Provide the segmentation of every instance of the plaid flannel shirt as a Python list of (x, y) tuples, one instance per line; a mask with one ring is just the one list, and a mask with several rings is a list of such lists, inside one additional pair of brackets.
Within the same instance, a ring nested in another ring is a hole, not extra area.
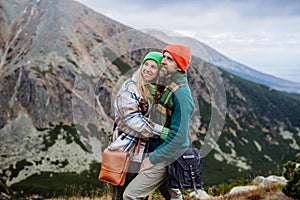
[[(117, 126), (115, 129), (114, 137), (109, 147), (111, 149), (124, 151), (126, 152), (130, 150), (138, 140), (138, 138), (146, 138), (155, 136), (159, 136), (163, 128), (164, 127), (160, 125), (153, 122), (146, 117), (148, 115), (149, 107), (150, 102), (143, 99), (139, 91), (135, 82), (130, 79), (123, 84), (117, 95), (114, 103), (115, 117), (115, 122)], [(140, 146), (145, 146), (146, 144), (145, 139)]]

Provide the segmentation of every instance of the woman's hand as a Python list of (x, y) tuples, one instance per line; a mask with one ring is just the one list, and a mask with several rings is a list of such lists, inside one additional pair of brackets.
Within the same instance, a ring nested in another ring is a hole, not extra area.
[(140, 169), (138, 173), (139, 173), (145, 170), (152, 168), (154, 166), (151, 162), (148, 156), (147, 158), (146, 158), (142, 161)]
[(165, 127), (163, 127), (162, 132), (160, 134), (160, 138), (163, 140), (165, 140), (167, 137), (170, 131), (170, 129)]

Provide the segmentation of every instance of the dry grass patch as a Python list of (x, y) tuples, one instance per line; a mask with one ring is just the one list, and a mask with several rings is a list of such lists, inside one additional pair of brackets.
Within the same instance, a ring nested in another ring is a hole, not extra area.
[(280, 200), (291, 200), (293, 199), (285, 195), (282, 191), (282, 185), (274, 184), (270, 184), (272, 185), (264, 186), (260, 187), (254, 190), (233, 194), (227, 194), (216, 197), (213, 197), (206, 200)]

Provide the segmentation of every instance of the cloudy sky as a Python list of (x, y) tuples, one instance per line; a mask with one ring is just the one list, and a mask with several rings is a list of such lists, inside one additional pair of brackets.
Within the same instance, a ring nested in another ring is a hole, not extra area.
[(148, 28), (169, 30), (193, 37), (206, 44), (228, 57), (247, 66), (262, 72), (293, 81), (300, 82), (300, 1), (296, 0), (186, 0), (171, 0), (167, 1), (161, 0), (141, 0), (137, 1), (131, 0), (76, 0), (79, 2), (106, 16), (133, 28), (140, 29)]

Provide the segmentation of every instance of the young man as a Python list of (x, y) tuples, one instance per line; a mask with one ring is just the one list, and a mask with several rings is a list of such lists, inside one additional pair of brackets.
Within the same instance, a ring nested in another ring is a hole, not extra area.
[[(188, 84), (186, 75), (186, 71), (190, 62), (191, 58), (190, 48), (182, 45), (174, 44), (165, 47), (162, 52), (163, 54), (163, 59), (161, 63), (161, 69), (160, 73), (165, 77), (166, 86), (156, 107), (155, 115), (166, 116), (166, 122), (164, 126), (168, 127), (171, 131), (163, 143), (152, 152), (143, 161), (141, 165), (140, 172), (127, 187), (123, 195), (123, 199), (143, 199), (162, 184), (165, 180), (167, 175), (165, 167), (177, 158), (184, 148), (187, 148), (190, 144), (188, 132), (189, 124), (194, 107), (194, 104)], [(177, 189), (170, 189), (169, 192), (171, 196), (171, 199), (182, 199), (181, 192)]]

